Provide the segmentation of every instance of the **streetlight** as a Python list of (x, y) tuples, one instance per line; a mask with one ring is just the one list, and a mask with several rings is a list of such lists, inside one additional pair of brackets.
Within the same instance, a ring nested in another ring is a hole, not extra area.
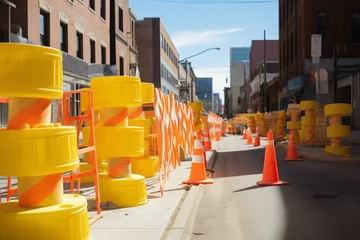
[(204, 50), (200, 52), (185, 58), (181, 60), (179, 60), (179, 63), (184, 62), (184, 61), (194, 57), (202, 54), (208, 51), (213, 50), (221, 50), (221, 48), (219, 47), (212, 47), (214, 48), (209, 48)]
[[(187, 85), (188, 66), (188, 62), (187, 60), (191, 58), (195, 57), (204, 53), (208, 51), (215, 50), (221, 50), (220, 47), (213, 47), (204, 50), (200, 52), (190, 56), (178, 61), (178, 64), (180, 64), (185, 61), (185, 66), (186, 76), (185, 80)], [(191, 96), (190, 100), (193, 101), (193, 80), (191, 80)], [(178, 78), (180, 81), (180, 66), (178, 66)]]

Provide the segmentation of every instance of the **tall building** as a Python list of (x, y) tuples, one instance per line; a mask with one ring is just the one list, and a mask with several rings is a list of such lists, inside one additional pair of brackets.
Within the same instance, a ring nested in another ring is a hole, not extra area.
[(246, 79), (249, 77), (250, 73), (250, 66), (249, 62), (240, 62), (238, 63), (232, 63), (230, 67), (230, 86), (232, 94), (232, 113), (236, 114), (239, 113), (243, 112), (242, 109), (241, 94), (243, 90), (244, 92), (244, 87)]
[(209, 77), (200, 77), (196, 78), (196, 93), (197, 99), (203, 103), (205, 111), (211, 111), (214, 109), (212, 108), (213, 102), (213, 79)]
[(219, 103), (220, 98), (220, 94), (218, 93), (213, 93), (213, 108), (212, 112), (215, 112), (213, 113), (218, 114), (219, 112), (219, 108), (221, 107), (221, 103)]
[(248, 62), (249, 60), (250, 52), (250, 48), (248, 47), (231, 47), (230, 50), (230, 64), (235, 63)]
[(160, 19), (161, 18), (144, 18), (144, 19), (136, 22), (136, 41), (139, 53), (138, 54), (140, 74), (143, 81), (154, 83), (156, 88), (161, 88), (164, 94), (174, 93), (176, 99), (179, 99), (179, 91), (180, 87), (179, 76), (179, 54), (174, 44)]
[(230, 50), (230, 86), (232, 94), (232, 108), (231, 112), (235, 114), (241, 112), (241, 90), (244, 86), (245, 80), (249, 75), (249, 70), (250, 48), (248, 47), (231, 47)]
[[(250, 91), (245, 92), (246, 100), (243, 101), (247, 104), (246, 109), (250, 109), (254, 112), (261, 111), (273, 111), (277, 110), (277, 97), (278, 89), (277, 85), (278, 81), (279, 63), (279, 40), (252, 40), (251, 50), (250, 55), (250, 76), (249, 83)], [(264, 85), (266, 77), (266, 90)], [(266, 57), (266, 69), (264, 62)], [(266, 99), (264, 100), (265, 95)]]
[[(279, 3), (279, 29), (280, 51), (280, 77), (284, 88), (283, 93), (287, 95), (286, 98), (292, 98), (294, 95), (298, 101), (302, 99), (316, 100), (315, 79), (317, 66), (312, 63), (311, 48), (311, 34), (322, 34), (322, 55), (320, 59), (319, 68), (327, 70), (328, 82), (328, 92), (324, 91), (319, 98), (322, 104), (337, 102), (351, 103), (360, 101), (359, 84), (360, 80), (358, 76), (360, 63), (360, 1), (344, 1), (338, 0), (316, 1), (311, 0), (295, 1), (281, 0)], [(353, 111), (352, 122), (348, 117), (348, 123), (352, 123), (354, 128), (360, 129), (360, 111)]]

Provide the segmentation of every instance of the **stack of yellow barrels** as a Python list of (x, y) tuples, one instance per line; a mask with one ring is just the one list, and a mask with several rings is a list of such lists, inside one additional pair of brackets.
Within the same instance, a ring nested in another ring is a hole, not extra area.
[(300, 137), (300, 141), (309, 141), (313, 140), (316, 136), (316, 114), (317, 102), (315, 101), (308, 100), (306, 101), (302, 101), (300, 102), (300, 106), (302, 111), (305, 111), (305, 116), (301, 116), (301, 129), (299, 132)]
[(0, 176), (18, 176), (18, 201), (11, 201), (0, 204), (0, 239), (4, 239), (75, 240), (91, 239), (86, 198), (75, 194), (63, 194), (63, 173), (76, 169), (79, 164), (76, 130), (74, 126), (63, 126), (51, 123), (51, 109), (52, 99), (60, 99), (62, 95), (63, 74), (62, 65), (62, 53), (58, 50), (46, 47), (24, 44), (16, 44), (0, 43), (0, 61), (2, 65), (0, 69), (0, 96), (9, 97), (9, 120), (7, 129), (0, 130)]
[(325, 151), (328, 153), (341, 156), (351, 156), (351, 150), (349, 146), (341, 146), (341, 139), (345, 137), (349, 137), (351, 134), (351, 130), (350, 126), (342, 125), (342, 116), (352, 116), (352, 105), (343, 103), (337, 103), (333, 104), (326, 105), (324, 109), (325, 113), (325, 116), (329, 117), (329, 125), (327, 128), (327, 137), (332, 139), (331, 142), (331, 146), (326, 146)]

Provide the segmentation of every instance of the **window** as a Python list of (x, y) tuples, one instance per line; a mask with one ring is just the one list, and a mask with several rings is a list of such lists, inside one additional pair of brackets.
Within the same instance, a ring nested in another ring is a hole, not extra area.
[(102, 46), (101, 47), (101, 62), (102, 64), (106, 64), (106, 47)]
[(66, 23), (60, 22), (60, 50), (66, 52), (68, 52), (68, 25)]
[(360, 43), (360, 11), (357, 11), (352, 13), (351, 26), (351, 30), (352, 36), (351, 38), (353, 43)]
[(89, 7), (93, 10), (95, 11), (95, 0), (89, 0)]
[(161, 34), (160, 37), (160, 45), (163, 50), (163, 43), (164, 39), (163, 38), (163, 34)]
[(76, 32), (77, 44), (77, 50), (76, 48), (77, 53), (77, 57), (81, 59), (83, 59), (83, 34), (79, 32)]
[(40, 44), (43, 46), (50, 46), (50, 36), (49, 17), (49, 13), (42, 11), (40, 11)]
[(96, 49), (95, 45), (95, 41), (91, 39), (90, 42), (90, 61), (91, 63), (95, 63), (96, 61), (96, 55), (95, 53)]
[(124, 76), (124, 58), (120, 56), (120, 69), (119, 67), (120, 71), (120, 76)]
[(101, 0), (100, 3), (100, 14), (102, 19), (106, 20), (106, 0)]
[(123, 14), (123, 10), (120, 6), (118, 9), (119, 13), (118, 18), (118, 29), (122, 32), (124, 31), (124, 27)]
[(316, 23), (317, 25), (316, 33), (322, 35), (322, 40), (324, 41), (326, 38), (326, 32), (327, 18), (327, 13), (322, 11), (317, 13)]

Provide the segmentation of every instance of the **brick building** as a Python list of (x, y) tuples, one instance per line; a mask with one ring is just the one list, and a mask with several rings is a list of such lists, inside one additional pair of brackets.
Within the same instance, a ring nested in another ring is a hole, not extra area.
[(161, 88), (164, 94), (174, 93), (177, 100), (179, 97), (179, 90), (180, 86), (179, 79), (179, 54), (175, 46), (160, 19), (161, 18), (144, 18), (144, 19), (136, 22), (136, 41), (139, 53), (138, 56), (140, 73), (143, 81), (154, 83), (156, 88)]
[[(27, 39), (34, 44), (48, 46), (59, 49), (63, 52), (82, 60), (88, 63), (106, 65), (116, 65), (119, 75), (129, 75), (131, 68), (135, 69), (137, 60), (137, 52), (135, 42), (135, 31), (134, 31), (136, 16), (128, 7), (128, 0), (47, 0), (11, 0), (16, 6), (11, 13), (12, 32), (16, 35)], [(0, 7), (0, 29), (6, 29), (8, 22), (8, 12), (6, 7)]]
[[(252, 40), (250, 55), (250, 76), (246, 84), (246, 92), (242, 96), (241, 102), (247, 107), (243, 107), (243, 111), (247, 111), (247, 109), (251, 109), (254, 112), (266, 110), (267, 111), (272, 111), (277, 110), (277, 95), (278, 91), (277, 76), (279, 72), (279, 41), (277, 40), (256, 40)], [(264, 99), (263, 101), (264, 91), (265, 66), (264, 68), (265, 56), (266, 58), (266, 108), (263, 107)], [(265, 53), (265, 47), (266, 49), (266, 56)]]
[[(312, 63), (311, 54), (311, 34), (322, 34), (322, 55), (320, 59), (319, 67), (328, 71), (328, 94), (322, 94), (319, 101), (324, 104), (335, 102), (359, 102), (359, 82), (358, 75), (360, 63), (360, 1), (354, 0), (349, 0), (345, 1), (339, 0), (279, 0), (279, 30), (280, 52), (280, 80), (289, 99), (295, 94), (297, 100), (304, 99), (315, 99), (316, 94), (315, 89), (315, 79), (314, 75), (317, 67)], [(356, 123), (356, 119), (360, 120), (360, 111), (354, 109), (353, 122)], [(297, 89), (297, 91), (290, 91), (293, 89)]]

